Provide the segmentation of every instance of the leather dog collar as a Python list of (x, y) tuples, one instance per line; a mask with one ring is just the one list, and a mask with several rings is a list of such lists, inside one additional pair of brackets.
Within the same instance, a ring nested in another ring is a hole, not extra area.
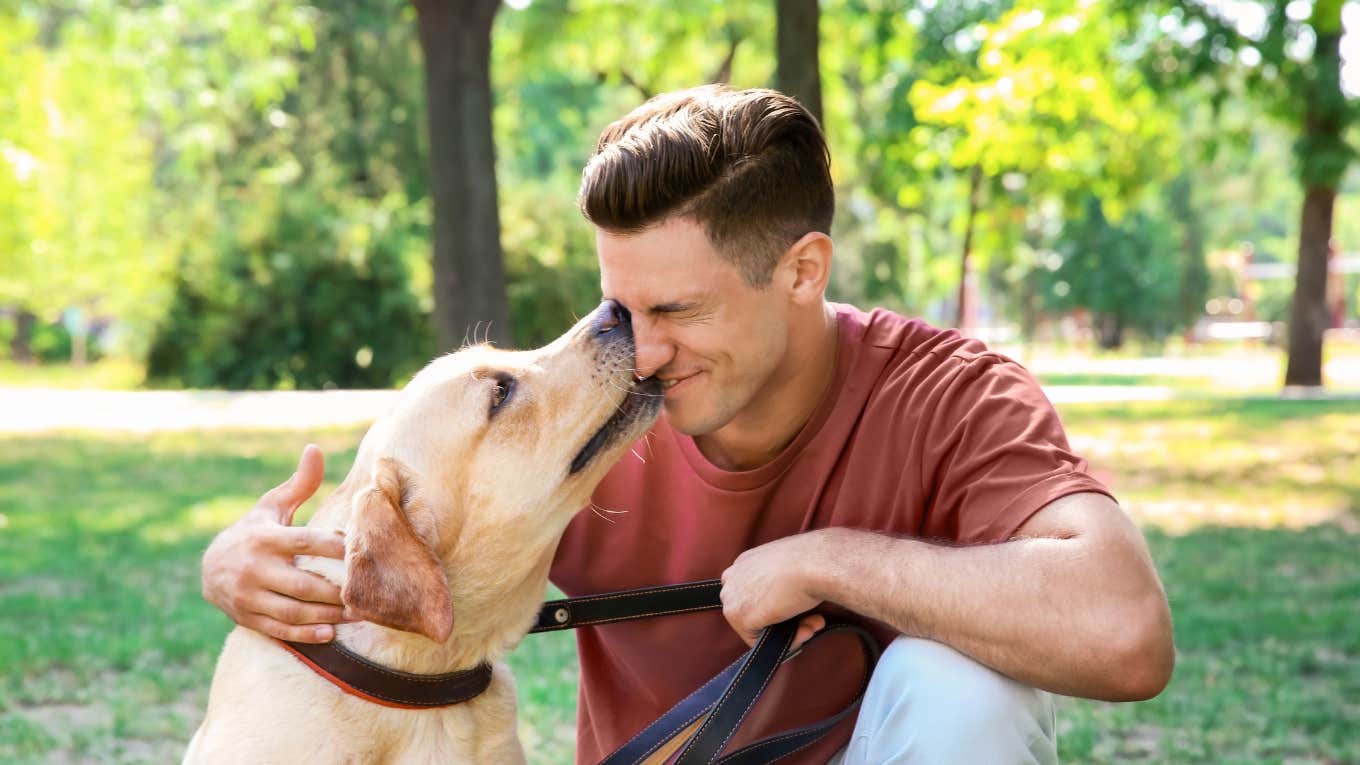
[(471, 669), (439, 675), (414, 674), (381, 666), (359, 656), (338, 643), (307, 644), (278, 640), (279, 644), (311, 669), (346, 693), (379, 705), (401, 709), (426, 709), (452, 706), (469, 700), (481, 694), (489, 686), (492, 676), (492, 666), (484, 663)]

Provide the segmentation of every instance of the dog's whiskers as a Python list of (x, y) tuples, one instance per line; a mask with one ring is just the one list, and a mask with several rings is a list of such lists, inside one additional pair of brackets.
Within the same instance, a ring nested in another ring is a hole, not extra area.
[(611, 380), (606, 380), (606, 385), (617, 390), (623, 391), (626, 395), (633, 396), (639, 396), (645, 398), (661, 398), (665, 396), (662, 392), (656, 394), (639, 391), (633, 388), (626, 388)]
[(592, 512), (602, 519), (612, 524), (617, 522), (613, 519), (602, 513), (615, 514), (624, 514), (629, 511), (623, 510), (611, 510), (603, 508), (592, 502), (590, 505)]

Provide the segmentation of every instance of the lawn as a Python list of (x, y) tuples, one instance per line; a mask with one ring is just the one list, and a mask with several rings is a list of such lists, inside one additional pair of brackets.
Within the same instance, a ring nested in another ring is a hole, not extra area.
[(143, 366), (129, 359), (116, 357), (103, 359), (78, 367), (65, 363), (41, 364), (19, 364), (7, 359), (0, 359), (0, 384), (7, 387), (71, 389), (129, 390), (143, 387), (145, 372)]
[[(1360, 714), (1360, 567), (1354, 562), (1360, 519), (1360, 401), (1193, 400), (1118, 406), (1074, 405), (1063, 410), (1073, 439), (1146, 529), (1174, 607), (1179, 661), (1170, 689), (1153, 702), (1117, 705), (1064, 699), (1060, 714), (1063, 762), (1360, 763), (1360, 742), (1352, 732)], [(352, 460), (357, 431), (170, 434), (136, 438), (86, 434), (0, 439), (0, 762), (163, 762), (177, 760), (203, 709), (213, 662), (229, 623), (198, 597), (197, 559), (210, 536), (240, 514), (260, 492), (291, 471), (296, 451), (309, 439), (322, 444), (330, 458), (328, 479), (337, 482)], [(525, 741), (536, 763), (569, 762), (574, 714), (575, 657), (569, 634), (529, 637), (515, 654)]]

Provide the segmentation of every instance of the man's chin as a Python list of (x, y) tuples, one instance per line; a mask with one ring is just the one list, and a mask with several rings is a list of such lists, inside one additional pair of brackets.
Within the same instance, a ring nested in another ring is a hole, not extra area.
[(676, 431), (688, 436), (695, 437), (707, 435), (717, 430), (726, 424), (727, 420), (715, 417), (713, 412), (695, 412), (693, 406), (686, 406), (679, 402), (666, 401), (664, 405), (664, 414), (671, 428)]

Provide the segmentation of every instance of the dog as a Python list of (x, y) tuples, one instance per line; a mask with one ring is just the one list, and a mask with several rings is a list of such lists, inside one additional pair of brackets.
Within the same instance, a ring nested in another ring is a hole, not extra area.
[(562, 532), (607, 471), (650, 426), (659, 413), (663, 395), (657, 379), (638, 380), (633, 373), (634, 347), (626, 312), (609, 302), (553, 343), (539, 350), (512, 352), (479, 345), (436, 359), (414, 377), (390, 409), (364, 436), (351, 471), (307, 525), (344, 531), (345, 561), (299, 556), (297, 564), (340, 585), (347, 617), (362, 621), (338, 625), (335, 638), (348, 650), (384, 667), (418, 674), (442, 674), (492, 663), (491, 683), (481, 695), (454, 706), (417, 710), (389, 708), (341, 691), (268, 636), (239, 627), (230, 632), (216, 667), (205, 717), (189, 745), (184, 763), (517, 763), (525, 760), (516, 732), (517, 715), (513, 679), (502, 659), (530, 629), (542, 602), (549, 566)]

